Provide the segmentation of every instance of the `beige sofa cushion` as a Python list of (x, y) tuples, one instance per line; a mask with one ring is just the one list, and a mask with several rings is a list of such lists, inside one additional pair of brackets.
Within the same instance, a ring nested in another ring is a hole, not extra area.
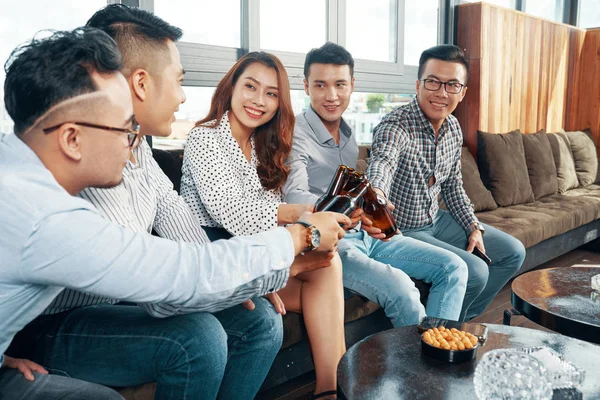
[(590, 133), (581, 131), (576, 131), (572, 132), (567, 132), (567, 137), (568, 137), (574, 161), (577, 178), (578, 178), (579, 186), (584, 187), (589, 185), (595, 182), (597, 178), (598, 168), (598, 160), (596, 152), (596, 148)]
[(534, 134), (527, 134), (522, 137), (530, 182), (535, 199), (541, 198), (545, 196), (557, 193), (558, 189), (558, 184), (557, 173), (551, 146), (546, 133), (543, 130)]
[(525, 158), (522, 135), (519, 130), (503, 134), (495, 134), (478, 131), (478, 160), (479, 168), (483, 182), (491, 192), (497, 204), (502, 207), (526, 203), (534, 201), (534, 197), (530, 182)]
[(563, 193), (580, 185), (576, 174), (575, 165), (568, 138), (564, 132), (559, 132), (557, 133), (549, 133), (547, 137), (550, 143), (552, 150), (557, 173), (558, 187), (558, 193)]
[(490, 191), (486, 188), (481, 179), (477, 164), (474, 158), (470, 153), (467, 147), (463, 147), (461, 157), (461, 165), (463, 184), (466, 193), (473, 205), (475, 212), (491, 210), (495, 210), (497, 205)]

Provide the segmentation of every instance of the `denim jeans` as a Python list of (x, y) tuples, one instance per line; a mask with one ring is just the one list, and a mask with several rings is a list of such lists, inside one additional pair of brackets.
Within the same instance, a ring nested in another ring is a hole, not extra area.
[(83, 399), (90, 400), (123, 400), (122, 396), (112, 389), (99, 385), (61, 376), (53, 375), (44, 375), (34, 372), (35, 381), (31, 382), (26, 380), (21, 372), (16, 370), (4, 368), (0, 370), (0, 400), (19, 400), (23, 399), (32, 400), (79, 400)]
[(425, 310), (420, 302), (420, 294), (410, 277), (433, 284), (427, 302), (426, 314), (430, 316), (456, 320), (459, 316), (467, 281), (467, 268), (463, 261), (453, 253), (439, 249), (434, 246), (400, 235), (395, 236), (388, 242), (373, 239), (363, 231), (349, 233), (340, 241), (339, 252), (343, 265), (343, 278), (345, 287), (381, 305), (395, 327), (417, 324), (425, 314)]
[(468, 238), (465, 232), (450, 213), (440, 210), (432, 224), (418, 229), (402, 231), (405, 235), (453, 252), (466, 262), (468, 269), (468, 279), (466, 292), (461, 313), (461, 320), (469, 320), (481, 314), (501, 289), (520, 268), (525, 258), (525, 248), (519, 240), (495, 228), (484, 224), (485, 232), (483, 238), (487, 256), (493, 261), (490, 267), (477, 256), (467, 252)]
[(56, 315), (39, 317), (31, 329), (37, 332), (29, 336), (33, 340), (34, 354), (23, 354), (54, 372), (87, 381), (114, 387), (132, 386), (157, 381), (156, 399), (254, 399), (283, 341), (282, 319), (267, 299), (255, 298), (255, 310), (249, 311), (240, 305), (214, 314), (196, 313), (160, 319), (151, 317), (137, 306), (103, 305), (79, 308)]

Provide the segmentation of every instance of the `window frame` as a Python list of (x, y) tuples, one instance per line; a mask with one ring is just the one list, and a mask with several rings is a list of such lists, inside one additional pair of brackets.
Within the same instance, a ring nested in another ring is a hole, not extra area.
[[(239, 58), (250, 51), (264, 50), (272, 53), (279, 57), (286, 67), (290, 80), (291, 89), (303, 89), (303, 69), (305, 54), (260, 48), (260, 0), (240, 0), (241, 46), (237, 48), (179, 41), (177, 45), (180, 52), (183, 66), (186, 71), (184, 86), (216, 86), (220, 80)], [(394, 4), (396, 21), (393, 40), (396, 51), (396, 62), (355, 59), (355, 91), (379, 93), (409, 93), (413, 91), (417, 74), (418, 67), (404, 65), (404, 46), (405, 0), (389, 0), (390, 4)], [(347, 0), (325, 0), (327, 30), (327, 40), (344, 46), (346, 38), (346, 14)], [(121, 0), (122, 3), (132, 6), (136, 6), (149, 11), (154, 12), (154, 0)], [(440, 39), (438, 34), (438, 44)]]

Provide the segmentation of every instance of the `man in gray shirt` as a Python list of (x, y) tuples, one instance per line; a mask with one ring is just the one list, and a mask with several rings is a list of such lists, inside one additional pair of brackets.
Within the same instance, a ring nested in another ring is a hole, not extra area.
[[(33, 41), (14, 52), (6, 67), (5, 105), (15, 125), (15, 133), (0, 137), (0, 220), (4, 224), (0, 236), (0, 365), (4, 364), (4, 354), (16, 333), (41, 313), (60, 292), (69, 287), (98, 296), (145, 303), (161, 302), (198, 310), (237, 295), (241, 289), (251, 297), (277, 291), (292, 276), (305, 271), (308, 266), (291, 266), (295, 256), (306, 248), (309, 229), (297, 224), (252, 236), (205, 244), (192, 244), (156, 238), (146, 233), (135, 233), (102, 217), (92, 204), (74, 195), (87, 187), (114, 187), (122, 181), (124, 167), (139, 136), (127, 83), (121, 72), (121, 57), (113, 40), (102, 31), (82, 28), (71, 32), (58, 32), (46, 39)], [(212, 364), (195, 371), (192, 356), (200, 358), (204, 354), (227, 353), (222, 342), (206, 340), (206, 348), (189, 347), (197, 335), (207, 335), (199, 319), (194, 330), (178, 337), (155, 337), (155, 345), (141, 348), (121, 365), (100, 364), (105, 353), (90, 344), (69, 352), (68, 357), (93, 364), (89, 371), (120, 367), (121, 375), (138, 376), (147, 369), (155, 369), (177, 382), (184, 394), (162, 391), (157, 398), (197, 399), (207, 373), (212, 375)], [(349, 223), (348, 218), (330, 213), (303, 214), (307, 222), (322, 234), (318, 251), (333, 251), (343, 233), (337, 223)], [(35, 393), (47, 380), (4, 379), (15, 372), (3, 367), (0, 371), (1, 394), (11, 398), (65, 398), (64, 393)], [(48, 332), (33, 346), (45, 346), (52, 337), (61, 335), (60, 331)], [(123, 342), (115, 351), (124, 351), (138, 339), (131, 336), (128, 343)], [(41, 364), (51, 363), (53, 355), (51, 350)], [(70, 316), (63, 313), (62, 323), (69, 327)], [(139, 320), (131, 319), (127, 323), (134, 326)], [(175, 317), (165, 323), (178, 324)]]
[[(467, 271), (465, 263), (451, 252), (443, 252), (431, 245), (398, 234), (388, 241), (378, 240), (385, 236), (363, 215), (362, 229), (349, 232), (340, 243), (339, 250), (343, 265), (344, 287), (380, 304), (395, 327), (418, 323), (425, 313), (419, 299), (419, 293), (409, 276), (432, 284), (426, 310), (428, 316), (458, 320), (466, 287)], [(285, 201), (289, 203), (314, 203), (325, 192), (339, 164), (355, 168), (358, 154), (358, 147), (353, 132), (341, 116), (348, 106), (354, 87), (354, 61), (350, 53), (340, 46), (332, 43), (327, 43), (320, 48), (311, 50), (307, 55), (304, 66), (304, 88), (311, 101), (309, 109), (296, 117), (293, 146), (290, 160), (291, 172), (284, 189)]]

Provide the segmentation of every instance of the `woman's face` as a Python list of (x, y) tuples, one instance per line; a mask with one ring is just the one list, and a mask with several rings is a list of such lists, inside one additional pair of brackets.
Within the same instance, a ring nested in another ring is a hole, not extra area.
[(247, 66), (234, 87), (231, 102), (231, 110), (235, 118), (242, 126), (252, 130), (267, 123), (273, 118), (279, 107), (279, 92), (277, 75), (275, 69), (266, 66), (259, 62), (255, 62)]

